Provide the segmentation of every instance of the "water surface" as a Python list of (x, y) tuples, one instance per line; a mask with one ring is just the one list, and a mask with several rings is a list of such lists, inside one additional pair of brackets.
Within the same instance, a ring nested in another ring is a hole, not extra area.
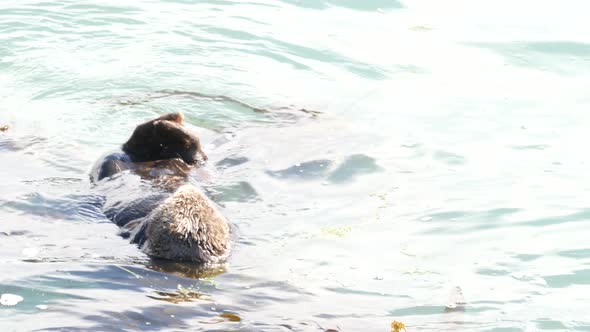
[[(0, 125), (11, 125), (0, 137), (0, 292), (24, 297), (16, 306), (0, 306), (1, 331), (231, 331), (389, 331), (392, 320), (404, 321), (409, 331), (446, 330), (493, 331), (590, 330), (589, 302), (590, 248), (588, 244), (590, 177), (586, 174), (590, 159), (583, 144), (588, 141), (590, 57), (588, 3), (581, 1), (362, 1), (334, 0), (269, 1), (53, 1), (11, 0), (0, 3)], [(87, 174), (97, 157), (125, 142), (136, 124), (169, 111), (184, 111), (188, 125), (200, 134), (210, 161), (191, 176), (221, 205), (233, 226), (235, 238), (233, 254), (225, 270), (202, 271), (192, 265), (154, 262), (117, 235), (118, 228), (100, 213), (101, 198), (94, 195)]]

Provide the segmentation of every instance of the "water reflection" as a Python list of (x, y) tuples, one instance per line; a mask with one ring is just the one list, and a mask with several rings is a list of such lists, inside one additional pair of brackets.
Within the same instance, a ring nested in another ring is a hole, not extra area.
[(154, 271), (165, 273), (185, 278), (194, 279), (207, 279), (213, 278), (226, 272), (225, 266), (202, 266), (204, 265), (188, 262), (179, 262), (167, 260), (155, 259), (152, 258), (146, 265), (146, 267)]

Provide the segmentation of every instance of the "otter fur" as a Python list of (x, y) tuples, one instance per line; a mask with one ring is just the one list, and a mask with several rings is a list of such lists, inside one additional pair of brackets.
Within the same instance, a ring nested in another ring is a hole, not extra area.
[(151, 256), (172, 260), (192, 261), (218, 263), (226, 259), (230, 248), (229, 228), (223, 215), (212, 205), (210, 200), (199, 190), (194, 185), (186, 184), (177, 189), (172, 196), (168, 197), (159, 204), (145, 217), (136, 219), (124, 226), (125, 230), (129, 231), (134, 241), (138, 243), (142, 251)]
[(152, 257), (181, 261), (190, 261), (204, 263), (221, 263), (228, 257), (230, 250), (230, 230), (227, 221), (214, 202), (210, 200), (200, 188), (189, 181), (188, 174), (198, 155), (206, 159), (197, 136), (182, 126), (183, 117), (181, 113), (170, 113), (137, 126), (131, 137), (123, 146), (122, 150), (102, 157), (95, 165), (91, 173), (91, 178), (105, 199), (103, 210), (107, 217), (122, 228), (121, 235), (137, 244), (142, 251)]
[(182, 113), (168, 113), (137, 126), (128, 140), (122, 146), (120, 150), (108, 154), (100, 158), (91, 172), (91, 180), (97, 181), (125, 170), (136, 168), (137, 163), (176, 159), (180, 159), (189, 165), (197, 164), (199, 155), (204, 162), (208, 159), (203, 150), (198, 136), (183, 127), (184, 117)]

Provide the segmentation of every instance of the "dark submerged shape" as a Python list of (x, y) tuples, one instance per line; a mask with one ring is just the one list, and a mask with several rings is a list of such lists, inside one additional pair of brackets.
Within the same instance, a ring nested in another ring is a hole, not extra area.
[(170, 113), (137, 126), (130, 138), (122, 147), (122, 151), (109, 154), (101, 158), (92, 169), (91, 178), (106, 198), (103, 210), (106, 216), (122, 228), (121, 235), (139, 245), (142, 251), (153, 257), (175, 260), (208, 263), (218, 263), (227, 258), (230, 248), (229, 227), (226, 220), (217, 207), (200, 188), (188, 183), (188, 174), (200, 155), (203, 159), (207, 158), (202, 150), (199, 138), (182, 126), (184, 117), (181, 113)]

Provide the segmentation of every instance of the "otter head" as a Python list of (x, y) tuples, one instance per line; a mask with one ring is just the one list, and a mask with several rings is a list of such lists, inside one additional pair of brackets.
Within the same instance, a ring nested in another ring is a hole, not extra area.
[(129, 140), (123, 145), (123, 149), (131, 158), (133, 162), (143, 162), (179, 158), (188, 164), (193, 164), (197, 162), (199, 153), (205, 161), (208, 158), (202, 150), (199, 138), (193, 133), (183, 127), (184, 116), (180, 113), (169, 113), (137, 126)]

